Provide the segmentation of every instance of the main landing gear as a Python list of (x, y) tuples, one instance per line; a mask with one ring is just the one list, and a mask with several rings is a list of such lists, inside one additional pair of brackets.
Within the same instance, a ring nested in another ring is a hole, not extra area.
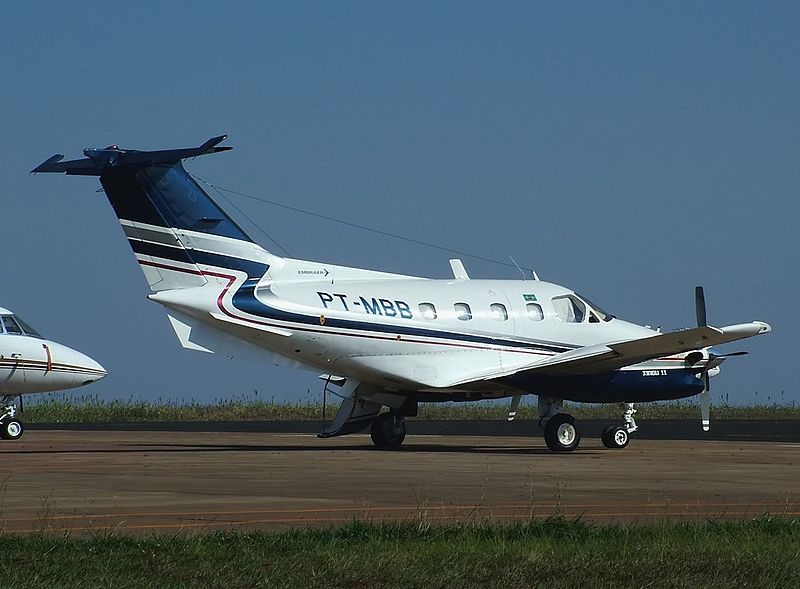
[(14, 397), (3, 397), (1, 401), (3, 405), (0, 415), (0, 439), (9, 440), (17, 440), (24, 434), (24, 427), (21, 421), (16, 417), (17, 413), (16, 405), (12, 402)]
[(575, 450), (580, 442), (580, 435), (573, 416), (563, 412), (563, 400), (538, 396), (539, 425), (544, 431), (544, 439), (549, 449), (554, 452), (569, 452)]
[(578, 446), (581, 438), (575, 423), (575, 418), (568, 414), (564, 413), (558, 413), (547, 420), (544, 430), (544, 435), (545, 441), (549, 449), (554, 452), (566, 452), (575, 450)]
[[(578, 447), (581, 437), (574, 417), (563, 412), (563, 400), (539, 396), (538, 406), (540, 418), (539, 425), (544, 431), (544, 437), (547, 447), (554, 452), (569, 452), (574, 450)], [(626, 447), (630, 440), (630, 435), (639, 429), (633, 416), (636, 411), (632, 403), (624, 403), (623, 425), (610, 426), (603, 430), (601, 437), (602, 442), (605, 447), (613, 449), (621, 449)]]
[(391, 413), (380, 413), (371, 424), (370, 435), (375, 447), (386, 449), (398, 449), (402, 444), (406, 434), (405, 418), (401, 416), (396, 416)]

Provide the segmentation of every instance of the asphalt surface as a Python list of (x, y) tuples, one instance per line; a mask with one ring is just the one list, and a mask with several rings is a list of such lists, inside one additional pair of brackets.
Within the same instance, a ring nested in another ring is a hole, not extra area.
[[(703, 432), (699, 419), (638, 420), (639, 429), (633, 436), (638, 439), (667, 440), (765, 441), (782, 442), (800, 442), (800, 420), (724, 420), (712, 421), (710, 432)], [(322, 423), (318, 421), (236, 421), (232, 422), (176, 422), (61, 424), (56, 423), (26, 424), (27, 429), (35, 430), (104, 431), (148, 431), (177, 432), (305, 433), (316, 434), (322, 429)], [(421, 420), (410, 418), (406, 421), (409, 435), (502, 436), (525, 437), (542, 437), (536, 420), (516, 420), (512, 422), (501, 420)], [(578, 425), (583, 437), (599, 437), (604, 427), (622, 423), (614, 420), (579, 420)]]
[(374, 521), (399, 520), (427, 523), (527, 520), (560, 515), (601, 523), (643, 523), (662, 521), (753, 518), (767, 513), (791, 517), (800, 517), (800, 443), (738, 441), (633, 439), (625, 450), (606, 450), (595, 437), (585, 435), (578, 450), (568, 454), (551, 454), (540, 438), (507, 436), (408, 435), (401, 451), (375, 450), (367, 434), (321, 440), (312, 434), (223, 431), (206, 429), (191, 431), (29, 431), (17, 442), (0, 441), (0, 530), (10, 533), (48, 532), (78, 535), (90, 533), (178, 533), (227, 529), (280, 529), (340, 524), (357, 518)]

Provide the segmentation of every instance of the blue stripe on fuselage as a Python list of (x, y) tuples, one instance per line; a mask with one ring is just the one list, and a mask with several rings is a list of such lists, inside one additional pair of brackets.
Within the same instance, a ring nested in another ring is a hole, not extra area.
[[(131, 246), (137, 253), (155, 256), (168, 260), (172, 260), (228, 269), (246, 273), (248, 277), (232, 296), (232, 304), (238, 310), (258, 317), (320, 328), (319, 316), (286, 311), (270, 306), (258, 299), (255, 293), (257, 284), (270, 267), (266, 264), (231, 256), (190, 249), (186, 250), (130, 239)], [(325, 328), (336, 328), (386, 334), (445, 339), (461, 342), (516, 348), (528, 351), (540, 351), (559, 354), (572, 348), (546, 344), (483, 336), (398, 325), (380, 324), (362, 321), (334, 318), (326, 318)]]
[(590, 375), (547, 375), (522, 372), (500, 379), (498, 381), (520, 390), (578, 402), (612, 403), (617, 402), (643, 402), (684, 398), (698, 394), (703, 391), (703, 383), (691, 369), (682, 368), (665, 370), (666, 374), (659, 376), (644, 376), (644, 370), (627, 369)]
[[(346, 319), (326, 318), (325, 327), (400, 335), (446, 339), (456, 341), (518, 348), (531, 351), (538, 350), (557, 353), (569, 350), (569, 348), (468, 334), (410, 327), (396, 324), (380, 324)], [(233, 297), (233, 303), (234, 307), (244, 312), (257, 316), (288, 322), (319, 326), (319, 316), (310, 316), (281, 310), (267, 305), (257, 298), (255, 294), (258, 279), (248, 279), (236, 292)]]

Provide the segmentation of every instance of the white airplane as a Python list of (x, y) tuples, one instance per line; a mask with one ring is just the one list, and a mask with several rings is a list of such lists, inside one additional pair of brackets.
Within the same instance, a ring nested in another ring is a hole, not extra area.
[(92, 383), (106, 376), (106, 370), (93, 359), (77, 351), (56, 342), (45, 339), (18, 316), (4, 308), (0, 308), (0, 439), (17, 440), (24, 434), (24, 427), (17, 415), (15, 400), (25, 394), (48, 393), (83, 386)]
[(757, 321), (720, 328), (707, 326), (702, 288), (696, 290), (698, 327), (665, 334), (618, 319), (569, 288), (542, 281), (471, 280), (460, 260), (451, 260), (453, 279), (430, 279), (279, 257), (257, 245), (209, 196), (185, 170), (181, 160), (232, 149), (218, 146), (226, 137), (220, 135), (195, 148), (153, 151), (122, 150), (116, 146), (84, 150), (85, 158), (66, 162), (57, 154), (31, 171), (98, 177), (151, 288), (150, 299), (162, 305), (184, 348), (239, 357), (281, 357), (325, 373), (322, 377), (341, 386), (342, 403), (334, 420), (319, 435), (326, 438), (369, 429), (377, 447), (398, 448), (406, 435), (405, 417), (417, 415), (418, 402), (465, 401), (511, 397), (511, 420), (523, 394), (536, 394), (546, 445), (553, 451), (573, 451), (581, 440), (574, 418), (563, 412), (563, 402), (625, 403), (623, 422), (604, 431), (602, 441), (609, 448), (625, 447), (635, 429), (633, 402), (677, 399), (700, 394), (704, 429), (708, 429), (708, 377), (718, 372), (724, 356), (712, 353), (710, 347), (768, 332), (770, 325)]

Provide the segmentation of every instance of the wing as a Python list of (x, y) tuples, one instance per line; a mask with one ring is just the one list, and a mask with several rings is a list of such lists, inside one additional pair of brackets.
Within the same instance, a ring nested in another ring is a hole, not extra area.
[(655, 336), (615, 343), (588, 346), (560, 354), (514, 371), (514, 375), (521, 372), (558, 375), (593, 374), (615, 370), (649, 360), (687, 352), (739, 340), (769, 332), (771, 327), (764, 322), (756, 321), (751, 323), (733, 325), (721, 328), (706, 326), (660, 334)]
[(487, 386), (503, 388), (502, 378), (517, 374), (575, 375), (607, 372), (648, 360), (696, 350), (737, 340), (768, 332), (771, 328), (766, 323), (754, 322), (720, 328), (708, 326), (656, 335), (634, 340), (586, 346), (551, 356), (538, 356), (533, 362), (530, 355), (498, 350), (458, 350), (397, 355), (353, 354), (337, 359), (337, 368), (342, 371), (365, 372), (385, 378), (379, 384), (405, 387), (409, 389), (435, 392), (444, 389), (463, 391), (486, 390)]

